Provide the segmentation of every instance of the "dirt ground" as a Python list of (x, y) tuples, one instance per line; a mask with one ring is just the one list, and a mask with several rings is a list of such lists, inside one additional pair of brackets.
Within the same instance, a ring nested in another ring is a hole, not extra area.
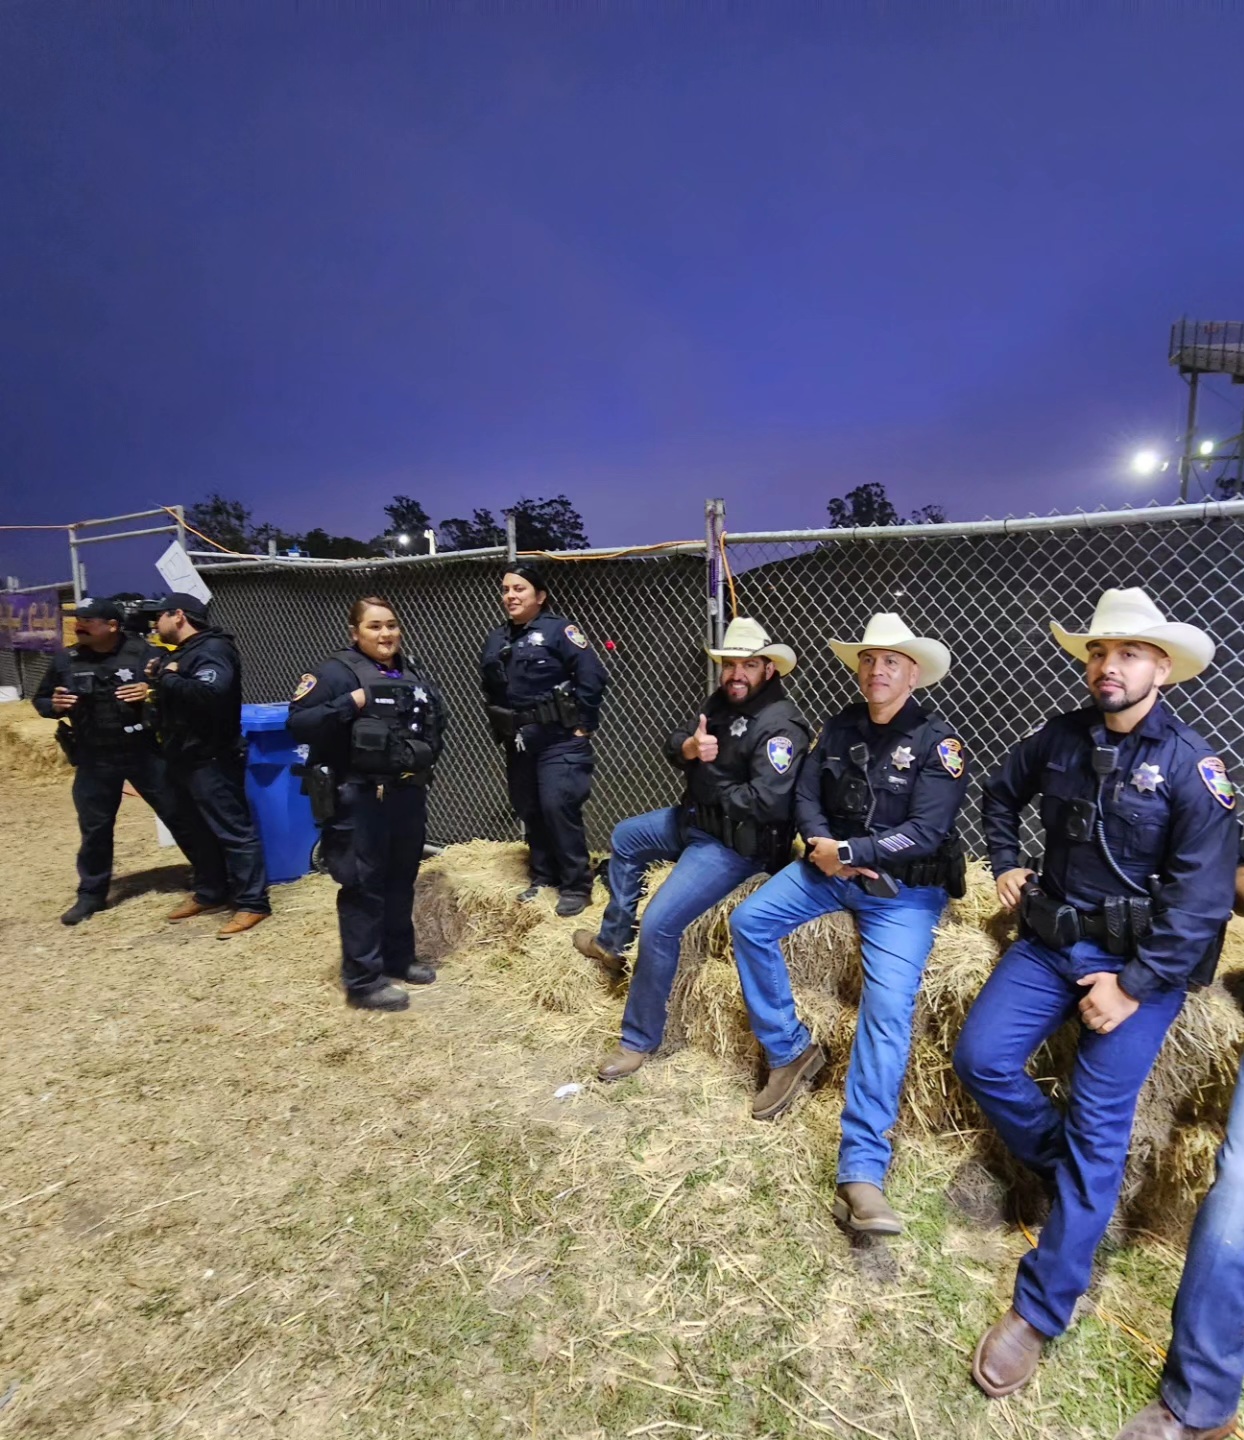
[[(776, 1126), (750, 1122), (748, 1077), (689, 1047), (617, 1088), (595, 1084), (592, 1063), (616, 1031), (620, 1000), (597, 1005), (587, 1019), (531, 1004), (491, 941), (445, 955), (436, 985), (415, 990), (408, 1014), (382, 1017), (346, 1011), (335, 983), (334, 886), (319, 876), (274, 891), (274, 918), (249, 935), (219, 943), (211, 916), (175, 927), (163, 921), (185, 878), (175, 852), (157, 849), (151, 812), (127, 798), (119, 825), (114, 907), (72, 931), (56, 923), (73, 894), (74, 822), (66, 775), (23, 781), (0, 775), (1, 952), (10, 994), (0, 1066), (0, 1436), (289, 1437), (666, 1436), (1105, 1439), (1149, 1397), (1181, 1258), (1171, 1244), (1142, 1236), (1108, 1249), (1083, 1320), (1053, 1348), (1034, 1387), (1013, 1401), (985, 1402), (966, 1378), (971, 1345), (1005, 1304), (1024, 1235), (1002, 1222), (988, 1178), (973, 1173), (969, 1136), (900, 1150), (890, 1193), (910, 1226), (894, 1243), (851, 1244), (829, 1218), (830, 1180), (809, 1127), (836, 1124), (836, 1105), (807, 1106)], [(585, 1087), (567, 1101), (553, 1095), (566, 1081)]]

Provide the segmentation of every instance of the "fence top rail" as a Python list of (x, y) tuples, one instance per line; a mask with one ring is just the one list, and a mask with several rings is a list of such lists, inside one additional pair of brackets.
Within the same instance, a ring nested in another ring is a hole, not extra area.
[(724, 538), (727, 545), (751, 543), (843, 542), (905, 538), (942, 538), (1057, 530), (1077, 530), (1173, 521), (1195, 521), (1214, 518), (1244, 517), (1244, 499), (1163, 505), (1110, 511), (1078, 512), (1067, 515), (1012, 517), (974, 521), (824, 529), (750, 532), (729, 531)]
[[(462, 560), (505, 560), (508, 552), (504, 546), (457, 551), (443, 551), (430, 555), (411, 555), (367, 557), (348, 560), (302, 556), (276, 556), (262, 555), (222, 558), (218, 552), (194, 550), (188, 552), (193, 559), (211, 559), (214, 563), (198, 565), (201, 572), (255, 571), (263, 568), (348, 571), (368, 570), (383, 566), (420, 567)], [(620, 558), (657, 558), (673, 554), (704, 554), (705, 541), (666, 542), (657, 546), (606, 547), (569, 551), (519, 551), (519, 559), (535, 558), (558, 562)]]
[(110, 525), (132, 520), (156, 517), (168, 517), (170, 513), (168, 507), (158, 507), (152, 509), (100, 519), (96, 519), (71, 522), (63, 528), (72, 531), (88, 528)]

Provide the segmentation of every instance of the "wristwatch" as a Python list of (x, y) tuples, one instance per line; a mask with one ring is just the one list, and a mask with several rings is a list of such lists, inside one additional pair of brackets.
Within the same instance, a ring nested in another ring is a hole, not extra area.
[(853, 853), (849, 842), (839, 841), (837, 844), (837, 852), (839, 863), (844, 866), (851, 866), (853, 863)]

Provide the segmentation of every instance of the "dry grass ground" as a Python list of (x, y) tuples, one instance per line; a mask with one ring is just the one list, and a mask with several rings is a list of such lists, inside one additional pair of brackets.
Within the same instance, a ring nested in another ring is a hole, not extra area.
[[(507, 904), (522, 870), (512, 847), (469, 846), (428, 868), (423, 934), (445, 953), (437, 985), (416, 991), (407, 1015), (377, 1017), (345, 1011), (335, 986), (334, 886), (318, 877), (276, 891), (274, 919), (246, 937), (218, 943), (211, 918), (172, 928), (162, 920), (183, 874), (140, 801), (126, 800), (117, 837), (121, 903), (71, 932), (54, 918), (72, 894), (73, 818), (64, 774), (31, 780), (0, 773), (4, 911), (0, 943), (11, 994), (0, 1071), (0, 1436), (111, 1437), (713, 1437), (1106, 1437), (1151, 1394), (1155, 1360), (1143, 1336), (1162, 1342), (1180, 1265), (1179, 1235), (1127, 1234), (1108, 1246), (1084, 1317), (1050, 1355), (1029, 1394), (989, 1403), (967, 1381), (969, 1348), (1006, 1300), (1024, 1236), (996, 1219), (997, 1183), (978, 1166), (979, 1135), (906, 1124), (890, 1189), (910, 1228), (892, 1244), (850, 1244), (828, 1215), (838, 1099), (831, 1085), (773, 1127), (749, 1121), (750, 1055), (733, 1040), (708, 1053), (712, 1023), (735, 1035), (728, 1004), (693, 1009), (705, 1032), (614, 1089), (592, 1081), (593, 1061), (615, 1034), (622, 1003), (580, 965), (551, 906)], [(553, 1091), (570, 1080), (585, 1088), (564, 1102)]]

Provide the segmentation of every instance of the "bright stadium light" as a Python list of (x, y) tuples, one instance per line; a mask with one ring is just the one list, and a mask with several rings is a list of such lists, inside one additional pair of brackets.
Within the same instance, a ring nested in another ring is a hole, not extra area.
[(1162, 457), (1155, 451), (1151, 449), (1146, 449), (1137, 452), (1132, 459), (1132, 468), (1138, 474), (1144, 476), (1150, 476), (1156, 473), (1162, 465)]
[(1215, 447), (1215, 442), (1211, 440), (1204, 440), (1200, 443), (1199, 450), (1200, 456), (1209, 456), (1213, 454)]
[(401, 533), (396, 538), (401, 546), (406, 547), (410, 545), (411, 541), (410, 535), (406, 533)]

